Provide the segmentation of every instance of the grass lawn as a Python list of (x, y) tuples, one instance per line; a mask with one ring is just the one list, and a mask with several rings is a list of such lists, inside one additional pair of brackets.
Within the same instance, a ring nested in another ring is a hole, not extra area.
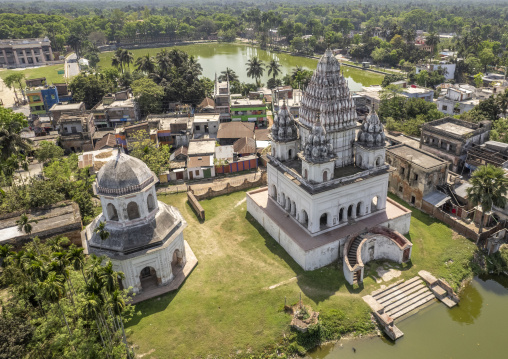
[[(342, 266), (336, 263), (311, 272), (304, 272), (246, 211), (245, 191), (200, 202), (206, 211), (206, 222), (200, 223), (187, 203), (186, 194), (168, 195), (158, 195), (160, 200), (177, 207), (189, 224), (184, 235), (200, 262), (179, 290), (138, 304), (135, 310), (138, 314), (128, 323), (129, 340), (137, 346), (136, 354), (146, 354), (144, 358), (178, 358), (242, 356), (250, 352), (258, 353), (282, 340), (283, 334), (289, 332), (288, 327), (290, 316), (281, 311), (286, 297), (288, 304), (297, 302), (301, 292), (304, 304), (308, 304), (325, 315), (338, 310), (341, 325), (348, 331), (366, 331), (371, 329), (369, 309), (360, 297), (379, 287), (371, 277), (366, 277), (364, 287), (353, 288), (346, 284), (342, 271)], [(410, 238), (414, 244), (412, 264), (402, 266), (404, 278), (414, 276), (420, 269), (425, 269), (436, 275), (457, 282), (468, 274), (467, 263), (475, 246), (463, 238), (454, 236), (449, 228), (418, 211), (413, 211)], [(372, 272), (379, 263), (373, 263), (370, 267)]]
[(0, 70), (0, 78), (4, 79), (12, 73), (16, 72), (21, 72), (25, 74), (26, 79), (31, 79), (35, 78), (46, 77), (48, 84), (55, 83), (62, 83), (66, 82), (63, 74), (59, 75), (57, 71), (64, 70), (64, 64), (60, 64), (58, 65), (54, 65), (35, 68), (31, 68), (23, 70)]

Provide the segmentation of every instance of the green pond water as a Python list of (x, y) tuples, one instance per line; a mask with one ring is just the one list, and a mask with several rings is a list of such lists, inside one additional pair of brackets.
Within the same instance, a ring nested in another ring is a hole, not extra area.
[[(272, 52), (242, 44), (218, 43), (207, 43), (172, 47), (166, 49), (178, 48), (197, 58), (203, 69), (203, 76), (214, 79), (216, 72), (218, 75), (228, 67), (234, 70), (242, 82), (254, 82), (252, 78), (247, 77), (246, 64), (251, 57), (256, 56), (267, 65), (270, 60), (275, 59), (281, 64), (283, 77), (286, 73), (291, 73), (296, 66), (300, 66), (306, 69), (313, 70), (316, 68), (317, 60), (304, 57), (293, 56), (289, 54)], [(362, 86), (367, 86), (380, 84), (383, 78), (383, 75), (346, 66), (343, 66), (344, 75), (348, 80), (349, 87), (353, 91), (360, 91)], [(163, 48), (151, 48), (149, 49), (138, 49), (130, 50), (133, 54), (135, 59), (148, 53), (153, 56)], [(111, 60), (113, 52), (100, 53), (100, 61), (99, 65), (104, 68), (111, 67)], [(269, 77), (266, 69), (262, 81), (265, 85)]]
[(342, 340), (338, 343), (322, 346), (311, 353), (306, 359), (345, 359), (349, 358), (360, 359), (409, 358), (413, 359), (426, 358), (455, 358), (459, 359), (478, 358), (508, 358), (508, 338), (507, 334), (508, 314), (508, 277), (503, 276), (476, 278), (464, 289), (459, 305), (449, 310), (444, 304), (437, 302), (406, 319), (395, 323), (405, 335), (395, 343), (383, 337), (378, 337), (362, 339)]

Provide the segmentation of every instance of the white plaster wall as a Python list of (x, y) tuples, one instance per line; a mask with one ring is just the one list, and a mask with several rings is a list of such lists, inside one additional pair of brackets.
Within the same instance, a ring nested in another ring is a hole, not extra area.
[(159, 207), (156, 194), (155, 183), (144, 190), (144, 191), (126, 195), (113, 197), (101, 195), (101, 200), (102, 212), (109, 222), (107, 206), (110, 202), (115, 207), (118, 215), (118, 221), (109, 221), (112, 223), (118, 222), (123, 223), (130, 222), (127, 213), (127, 207), (129, 203), (133, 201), (137, 203), (140, 216), (140, 218), (146, 218), (149, 214), (147, 200), (149, 194), (153, 194), (155, 205), (155, 210)]
[(354, 280), (354, 276), (353, 274), (354, 272), (349, 270), (348, 266), (345, 260), (343, 260), (343, 273), (347, 282), (352, 285)]
[[(284, 142), (277, 142), (271, 141), (272, 151), (272, 155), (278, 159), (282, 161), (284, 161), (296, 158), (297, 150), (297, 141), (295, 140), (296, 141)], [(289, 155), (289, 150), (291, 150), (291, 158)]]
[(392, 230), (394, 230), (404, 235), (408, 233), (409, 233), (411, 217), (411, 213), (410, 212), (394, 219), (389, 220), (380, 225), (386, 227)]
[[(363, 263), (366, 264), (370, 261), (375, 260), (383, 259), (387, 259), (398, 263), (402, 263), (402, 259), (403, 251), (392, 240), (382, 235), (376, 235), (364, 242), (361, 248), (361, 258)], [(375, 247), (374, 248), (373, 258), (369, 251), (371, 247)]]
[(312, 182), (319, 183), (323, 183), (323, 175), (326, 170), (327, 173), (327, 181), (333, 179), (334, 171), (334, 163), (333, 161), (322, 163), (309, 163), (305, 161), (302, 161), (302, 174), (305, 179), (305, 172), (307, 169), (307, 179)]

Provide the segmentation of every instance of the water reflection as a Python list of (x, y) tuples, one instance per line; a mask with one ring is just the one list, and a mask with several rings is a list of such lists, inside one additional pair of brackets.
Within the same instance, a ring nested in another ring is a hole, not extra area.
[(508, 291), (505, 290), (508, 289), (508, 276), (504, 275), (500, 275), (496, 276), (492, 275), (483, 275), (478, 277), (482, 280), (478, 282), (485, 290), (492, 291), (499, 295), (508, 295)]

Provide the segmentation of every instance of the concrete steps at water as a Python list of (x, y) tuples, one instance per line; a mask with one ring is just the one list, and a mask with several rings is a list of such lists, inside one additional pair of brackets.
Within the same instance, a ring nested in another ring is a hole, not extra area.
[(414, 310), (430, 301), (435, 299), (435, 296), (430, 292), (423, 293), (411, 299), (396, 307), (389, 311), (388, 310), (388, 315), (394, 319), (394, 320)]

